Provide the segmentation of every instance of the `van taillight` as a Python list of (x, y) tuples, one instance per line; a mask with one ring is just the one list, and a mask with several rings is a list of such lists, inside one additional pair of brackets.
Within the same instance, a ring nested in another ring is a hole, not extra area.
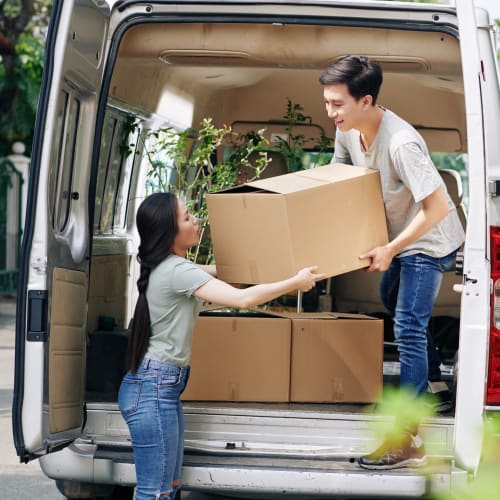
[(491, 271), (492, 287), (490, 301), (491, 316), (489, 350), (489, 361), (486, 400), (487, 404), (500, 404), (500, 227), (490, 226), (491, 262)]

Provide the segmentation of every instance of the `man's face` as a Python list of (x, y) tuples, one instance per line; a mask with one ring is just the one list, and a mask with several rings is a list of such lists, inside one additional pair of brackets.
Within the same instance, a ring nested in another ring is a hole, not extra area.
[(371, 103), (371, 96), (365, 96), (356, 101), (349, 92), (347, 84), (342, 84), (324, 85), (324, 97), (326, 109), (329, 118), (333, 120), (337, 128), (344, 132), (354, 128), (359, 130), (362, 127), (365, 115), (364, 112)]

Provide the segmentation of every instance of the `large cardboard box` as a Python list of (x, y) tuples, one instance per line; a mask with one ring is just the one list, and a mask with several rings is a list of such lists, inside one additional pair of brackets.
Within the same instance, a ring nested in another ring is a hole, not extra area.
[(291, 324), (290, 319), (257, 312), (249, 315), (239, 316), (226, 315), (219, 313), (208, 312), (206, 316), (200, 315), (196, 323), (193, 338), (193, 348), (190, 362), (191, 372), (188, 385), (182, 396), (183, 400), (269, 402), (289, 402), (290, 370)]
[(358, 255), (377, 246), (387, 244), (387, 229), (378, 171), (361, 167), (335, 164), (251, 182), (231, 189), (207, 195), (207, 204), (218, 276), (228, 282), (253, 284), (286, 279), (305, 266), (318, 265), (319, 271), (332, 276), (365, 267), (369, 264), (368, 260), (359, 260)]
[(292, 348), (290, 401), (295, 402), (368, 403), (376, 401), (380, 395), (383, 383), (383, 320), (361, 315), (333, 313), (320, 313), (296, 316), (292, 322)]

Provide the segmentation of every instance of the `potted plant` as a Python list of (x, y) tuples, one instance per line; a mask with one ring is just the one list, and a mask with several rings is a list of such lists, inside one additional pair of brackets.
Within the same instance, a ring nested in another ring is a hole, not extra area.
[[(180, 133), (169, 126), (148, 131), (141, 138), (144, 153), (149, 162), (148, 183), (150, 191), (173, 191), (184, 199), (189, 210), (199, 218), (202, 231), (199, 244), (191, 258), (196, 262), (207, 264), (213, 262), (213, 254), (208, 227), (208, 219), (204, 194), (237, 185), (242, 168), (251, 172), (250, 180), (258, 177), (265, 169), (270, 161), (264, 148), (268, 143), (263, 130), (251, 131), (244, 134), (234, 132), (230, 126), (224, 125), (219, 128), (214, 125), (211, 118), (201, 120), (199, 132), (189, 128)], [(216, 153), (222, 149), (222, 158), (218, 162)], [(133, 145), (128, 145), (130, 153)]]
[[(297, 103), (293, 103), (290, 99), (287, 99), (287, 108), (286, 112), (283, 116), (283, 121), (286, 139), (279, 135), (277, 136), (278, 144), (276, 149), (285, 159), (289, 172), (293, 172), (321, 165), (329, 162), (331, 155), (330, 151), (332, 144), (332, 139), (326, 136), (322, 128), (312, 123), (312, 117), (304, 114), (304, 110), (303, 106)], [(308, 137), (299, 130), (304, 130), (307, 126), (319, 128), (319, 137)], [(311, 166), (307, 165), (305, 161), (306, 154), (305, 147), (310, 145), (314, 151), (314, 160)]]

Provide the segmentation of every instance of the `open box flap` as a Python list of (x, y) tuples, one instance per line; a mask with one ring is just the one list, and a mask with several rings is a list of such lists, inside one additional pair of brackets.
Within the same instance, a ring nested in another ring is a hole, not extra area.
[(216, 193), (209, 193), (208, 197), (218, 193), (227, 194), (240, 193), (247, 193), (251, 194), (260, 192), (265, 193), (288, 194), (322, 186), (334, 182), (346, 180), (364, 175), (370, 172), (377, 172), (371, 168), (340, 164), (331, 164), (310, 169), (258, 180), (221, 190)]
[(364, 167), (340, 164), (332, 164), (318, 167), (269, 178), (257, 180), (246, 184), (248, 186), (270, 192), (282, 194), (287, 194), (312, 188), (324, 185), (332, 182), (336, 182), (361, 176), (374, 170)]
[(238, 309), (213, 304), (204, 306), (200, 312), (199, 316), (213, 316), (242, 317), (265, 317), (270, 318), (274, 317), (278, 318), (291, 319), (287, 314), (283, 314), (279, 312), (266, 310), (262, 308)]
[(286, 318), (291, 320), (296, 319), (312, 319), (335, 320), (343, 319), (370, 320), (378, 320), (379, 318), (367, 315), (350, 313), (336, 312), (300, 312), (302, 313), (283, 311), (272, 311), (257, 307), (249, 309), (237, 309), (214, 305), (205, 305), (200, 312), (200, 316), (220, 316), (241, 317), (250, 316)]
[(284, 312), (282, 313), (278, 313), (281, 317), (285, 317), (289, 318), (293, 320), (299, 319), (303, 319), (340, 320), (344, 319), (367, 320), (378, 320), (379, 318), (362, 314), (347, 313), (339, 312), (303, 312), (299, 313), (295, 312)]

